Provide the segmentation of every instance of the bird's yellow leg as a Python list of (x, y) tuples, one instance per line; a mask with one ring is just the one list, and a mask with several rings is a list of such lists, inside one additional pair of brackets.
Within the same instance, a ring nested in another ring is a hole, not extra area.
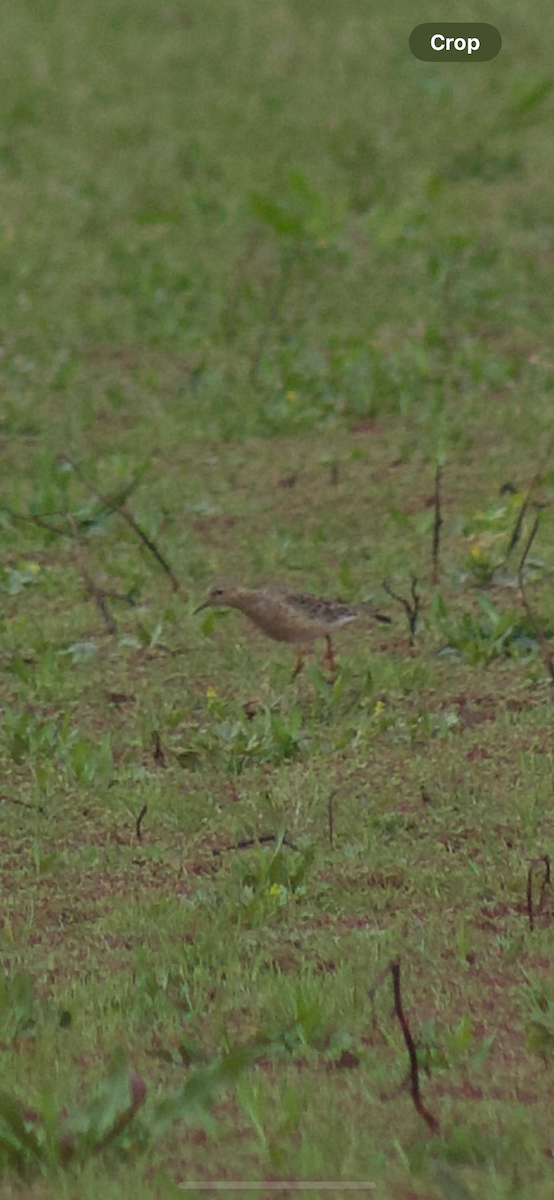
[(337, 664), (330, 635), (326, 635), (325, 639), (326, 643), (326, 650), (323, 659), (323, 665), (327, 665), (332, 675), (336, 675), (337, 671)]
[(291, 678), (293, 681), (297, 677), (303, 668), (304, 664), (304, 658), (301, 650), (297, 651), (296, 663), (292, 673)]

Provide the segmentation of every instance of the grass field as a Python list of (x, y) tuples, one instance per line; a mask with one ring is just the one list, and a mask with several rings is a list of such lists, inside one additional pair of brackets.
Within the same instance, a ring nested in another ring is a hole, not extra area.
[[(554, 902), (545, 874), (553, 845), (554, 443), (552, 66), (547, 2), (458, 4), (372, 6), (357, 0), (83, 0), (21, 1), (2, 16), (4, 68), (0, 82), (0, 452), (1, 626), (0, 1195), (7, 1200), (164, 1200), (220, 1194), (185, 1182), (235, 1181), (234, 1196), (295, 1195), (278, 1181), (338, 1181), (332, 1194), (408, 1200), (549, 1200), (553, 1194)], [(193, 613), (213, 579), (284, 583), (300, 590), (379, 604), (394, 624), (347, 629), (338, 640), (339, 674), (330, 682), (315, 656), (294, 682), (290, 647), (267, 641), (234, 612)], [(415, 23), (437, 19), (490, 21), (502, 32), (503, 50), (490, 64), (422, 64), (406, 44)], [(401, 964), (401, 1004), (417, 1051), (418, 1077), (393, 999), (393, 964)], [(420, 604), (413, 638), (406, 617), (414, 586)]]

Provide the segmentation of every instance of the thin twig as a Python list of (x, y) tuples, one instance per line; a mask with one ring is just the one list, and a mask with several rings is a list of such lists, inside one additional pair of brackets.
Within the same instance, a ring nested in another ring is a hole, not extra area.
[[(225, 852), (237, 850), (246, 849), (258, 844), (267, 844), (277, 841), (279, 835), (275, 834), (269, 834), (247, 839), (243, 839), (235, 843), (218, 848), (212, 848), (212, 856), (219, 856)], [(281, 843), (294, 850), (298, 849), (297, 845), (291, 840), (284, 836)]]
[(4, 505), (1, 510), (7, 513), (12, 520), (22, 523), (32, 524), (53, 534), (60, 536), (71, 538), (73, 535), (69, 529), (65, 529), (57, 525), (51, 525), (46, 519), (47, 514), (21, 514)]
[(132, 1072), (129, 1081), (129, 1091), (130, 1095), (129, 1102), (123, 1111), (119, 1113), (113, 1123), (92, 1147), (94, 1153), (101, 1152), (121, 1134), (126, 1127), (130, 1124), (137, 1112), (143, 1104), (146, 1098), (146, 1087), (142, 1078), (138, 1073)]
[(145, 803), (142, 807), (140, 811), (136, 820), (136, 834), (138, 841), (142, 841), (142, 822), (147, 812), (148, 805)]
[(523, 522), (529, 506), (530, 500), (530, 494), (528, 493), (525, 497), (520, 507), (514, 527), (509, 542), (506, 553), (506, 558), (508, 558), (520, 539)]
[(400, 963), (398, 959), (389, 964), (393, 983), (394, 1010), (400, 1024), (410, 1061), (410, 1090), (415, 1109), (434, 1133), (438, 1133), (440, 1129), (439, 1123), (426, 1107), (421, 1096), (419, 1077), (419, 1068), (416, 1048), (402, 1004), (400, 974)]
[(101, 615), (108, 631), (112, 635), (117, 634), (117, 625), (107, 605), (105, 594), (101, 588), (94, 582), (87, 569), (82, 546), (77, 528), (74, 525), (73, 544), (74, 559), (80, 573), (86, 589)]
[(106, 496), (91, 483), (83, 472), (79, 464), (65, 455), (65, 459), (81, 480), (84, 485), (93, 493), (103, 506), (118, 514), (129, 526), (150, 552), (168, 576), (174, 591), (180, 595), (180, 584), (174, 571), (151, 537), (145, 532), (132, 515), (128, 512), (123, 503), (118, 503), (116, 498)]
[(97, 496), (102, 506), (88, 518), (83, 518), (83, 525), (88, 526), (97, 522), (103, 515), (119, 510), (136, 490), (140, 486), (144, 472), (139, 470), (130, 481), (116, 489), (113, 493), (104, 498)]
[(122, 593), (105, 589), (102, 589), (104, 597), (125, 603), (132, 607), (137, 607), (137, 602), (130, 592)]
[(165, 768), (167, 764), (159, 732), (160, 731), (154, 730), (152, 734), (152, 748), (154, 760), (158, 766)]
[[(136, 477), (126, 485), (118, 489), (111, 497), (107, 497), (101, 508), (86, 517), (78, 518), (64, 510), (53, 510), (49, 512), (20, 514), (8, 506), (3, 505), (1, 510), (7, 513), (12, 520), (22, 523), (29, 523), (58, 536), (73, 538), (75, 527), (81, 530), (86, 530), (95, 525), (105, 513), (114, 512), (114, 506), (122, 506), (139, 484), (140, 478)], [(68, 521), (69, 529), (56, 524), (50, 524), (50, 520), (55, 517), (61, 517)]]
[(443, 523), (441, 500), (442, 466), (438, 465), (435, 473), (434, 494), (434, 515), (432, 549), (432, 583), (435, 587), (438, 582), (440, 567), (440, 539), (441, 527)]
[(521, 582), (525, 565), (533, 543), (538, 530), (540, 519), (540, 514), (537, 514), (530, 533), (521, 558), (518, 569), (518, 582), (521, 587)]
[(16, 798), (7, 796), (0, 796), (0, 803), (9, 803), (18, 806), (24, 807), (32, 811), (33, 811), (43, 814), (47, 811), (42, 805), (36, 805), (30, 802)]
[(386, 579), (383, 583), (383, 588), (387, 594), (404, 608), (407, 617), (410, 637), (409, 644), (413, 646), (418, 621), (420, 606), (420, 598), (417, 588), (418, 581), (416, 576), (412, 576), (411, 581), (411, 599), (409, 600), (393, 591)]
[(510, 537), (506, 553), (506, 559), (510, 554), (517, 544), (520, 538), (524, 519), (527, 512), (532, 501), (533, 495), (543, 472), (552, 454), (554, 447), (554, 437), (552, 437), (547, 446), (545, 453), (539, 461), (539, 465), (532, 479), (519, 510), (514, 528)]

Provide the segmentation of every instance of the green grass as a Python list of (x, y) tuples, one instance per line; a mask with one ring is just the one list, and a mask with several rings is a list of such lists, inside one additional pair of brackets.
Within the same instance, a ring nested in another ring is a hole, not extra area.
[[(503, 49), (490, 64), (423, 64), (407, 50), (415, 18), (407, 2), (376, 13), (357, 0), (183, 3), (22, 2), (3, 19), (4, 72), (0, 84), (0, 400), (1, 682), (0, 1163), (5, 1198), (178, 1197), (187, 1179), (270, 1180), (369, 1180), (390, 1200), (549, 1200), (551, 1194), (552, 900), (548, 888), (531, 932), (525, 903), (528, 865), (552, 851), (552, 693), (545, 657), (553, 631), (551, 258), (553, 253), (551, 124), (554, 99), (546, 3), (428, 8), (425, 18), (491, 21), (502, 32)], [(386, 608), (395, 624), (344, 631), (338, 678), (330, 685), (316, 660), (292, 683), (290, 648), (261, 639), (236, 613), (193, 614), (213, 578), (281, 582)], [(418, 1050), (423, 1100), (441, 1127), (435, 1136), (416, 1112), (407, 1085), (408, 1055), (393, 1009), (388, 963), (401, 962), (404, 1005)], [(443, 465), (440, 573), (432, 583), (433, 492), (437, 465)], [(407, 599), (415, 575), (422, 605), (413, 647), (402, 605), (384, 594), (383, 581)], [(537, 511), (542, 519), (525, 570), (529, 614), (518, 590), (518, 564)], [(179, 592), (138, 531), (115, 510), (121, 503), (175, 572)], [(146, 1083), (146, 1101), (133, 1107), (132, 1072)], [(527, 497), (521, 537), (508, 554), (511, 534)], [(23, 1124), (13, 1097), (40, 1116)], [(534, 865), (532, 883), (538, 908), (542, 867)]]

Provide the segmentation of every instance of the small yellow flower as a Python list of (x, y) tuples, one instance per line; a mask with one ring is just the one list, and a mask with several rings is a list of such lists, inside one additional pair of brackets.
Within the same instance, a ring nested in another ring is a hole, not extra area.
[(206, 695), (207, 699), (212, 700), (217, 698), (217, 692), (214, 687), (210, 685), (206, 690)]
[(289, 390), (286, 394), (286, 400), (290, 403), (295, 403), (298, 397), (298, 393), (293, 390)]
[(280, 897), (284, 890), (282, 886), (277, 883), (273, 883), (269, 889), (269, 896)]

